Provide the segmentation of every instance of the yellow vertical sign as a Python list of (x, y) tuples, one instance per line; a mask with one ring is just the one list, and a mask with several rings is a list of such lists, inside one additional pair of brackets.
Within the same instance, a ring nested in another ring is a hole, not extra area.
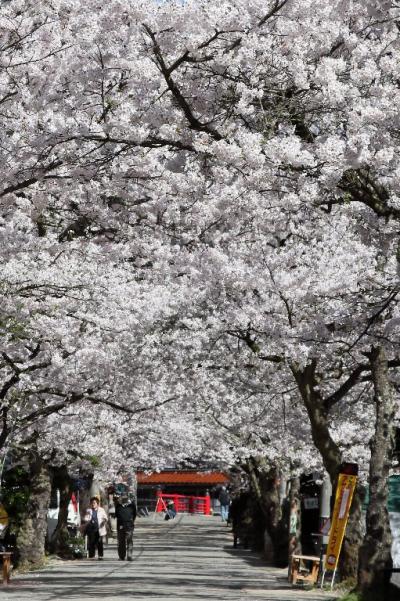
[(339, 475), (331, 526), (325, 561), (325, 570), (336, 570), (343, 540), (349, 515), (350, 509), (357, 480), (357, 476), (340, 473)]

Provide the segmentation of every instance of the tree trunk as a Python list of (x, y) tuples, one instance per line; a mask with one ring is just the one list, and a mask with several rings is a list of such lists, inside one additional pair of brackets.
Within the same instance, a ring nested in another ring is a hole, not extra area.
[(69, 535), (67, 527), (68, 519), (68, 509), (72, 494), (71, 485), (72, 483), (66, 465), (52, 469), (53, 475), (52, 481), (53, 487), (58, 489), (60, 493), (60, 499), (57, 525), (52, 535), (49, 545), (49, 550), (50, 552), (66, 558), (71, 556), (71, 549), (69, 546)]
[[(319, 390), (316, 375), (316, 362), (315, 360), (301, 370), (297, 365), (292, 365), (291, 368), (299, 389), (305, 407), (307, 411), (310, 423), (313, 442), (320, 453), (326, 470), (330, 476), (333, 488), (335, 490), (342, 460), (341, 451), (330, 435), (328, 414)], [(358, 569), (358, 552), (362, 541), (361, 522), (361, 505), (360, 490), (358, 487), (354, 494), (348, 523), (341, 553), (341, 579), (352, 579), (356, 581)]]
[(371, 455), (369, 477), (369, 484), (370, 496), (366, 519), (366, 532), (360, 552), (360, 563), (358, 577), (358, 588), (364, 593), (376, 590), (382, 590), (385, 582), (386, 571), (393, 567), (391, 552), (392, 539), (387, 505), (388, 499), (388, 483), (391, 454), (393, 449), (394, 433), (393, 425), (394, 415), (393, 397), (388, 375), (388, 365), (385, 352), (382, 347), (372, 348), (369, 357), (374, 388), (374, 400), (376, 415), (375, 432), (371, 442)]
[(316, 362), (314, 361), (309, 365), (307, 365), (304, 369), (300, 369), (296, 366), (292, 366), (292, 371), (299, 389), (310, 422), (313, 441), (321, 456), (326, 470), (330, 476), (333, 487), (336, 483), (340, 466), (342, 462), (341, 452), (338, 446), (332, 438), (330, 434), (328, 416), (319, 391), (315, 373), (316, 369)]
[(344, 539), (343, 540), (342, 549), (339, 561), (339, 570), (342, 580), (346, 580), (349, 584), (356, 582), (359, 563), (359, 557), (360, 547), (362, 543), (363, 536), (362, 519), (362, 506), (365, 495), (365, 490), (363, 485), (358, 482), (354, 492)]
[(267, 532), (272, 542), (273, 550), (273, 560), (275, 565), (280, 566), (286, 566), (288, 561), (287, 551), (288, 545), (288, 527), (287, 520), (284, 520), (280, 495), (280, 475), (277, 469), (269, 464), (265, 457), (251, 457), (247, 463), (247, 468), (253, 493), (264, 516), (266, 525)]
[(91, 489), (93, 478), (93, 474), (85, 476), (84, 480), (86, 485), (79, 490), (79, 505), (81, 522), (83, 522), (87, 510), (90, 506)]
[(290, 570), (291, 558), (293, 554), (301, 554), (302, 550), (301, 541), (301, 509), (300, 486), (300, 477), (291, 478), (290, 486), (289, 501), (289, 540), (288, 544), (289, 572)]
[(17, 534), (18, 568), (25, 569), (37, 568), (43, 564), (45, 547), (45, 541), (47, 530), (47, 515), (50, 501), (51, 489), (51, 482), (49, 470), (46, 463), (36, 453), (29, 464), (30, 476), (30, 493), (26, 508), (26, 513)]

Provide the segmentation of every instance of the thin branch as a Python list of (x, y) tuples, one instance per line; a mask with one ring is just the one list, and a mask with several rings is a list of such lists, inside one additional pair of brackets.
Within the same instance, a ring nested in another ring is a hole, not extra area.
[(288, 1), (289, 0), (275, 0), (275, 2), (273, 6), (267, 14), (258, 22), (258, 26), (261, 27), (272, 17), (275, 16)]

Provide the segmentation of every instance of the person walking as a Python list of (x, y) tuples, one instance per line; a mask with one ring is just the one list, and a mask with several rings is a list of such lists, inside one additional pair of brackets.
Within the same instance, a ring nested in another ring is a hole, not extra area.
[(133, 549), (133, 538), (134, 524), (137, 513), (135, 501), (124, 494), (115, 499), (115, 514), (117, 522), (118, 554), (120, 560), (125, 560), (132, 561)]
[(90, 500), (90, 508), (87, 509), (84, 519), (84, 532), (87, 537), (88, 547), (88, 555), (90, 559), (94, 559), (97, 550), (99, 560), (102, 560), (104, 555), (103, 538), (107, 533), (106, 525), (108, 520), (105, 510), (100, 506), (98, 497), (92, 497)]
[(229, 509), (229, 520), (232, 526), (233, 542), (233, 547), (237, 548), (239, 541), (243, 544), (244, 548), (247, 549), (249, 545), (248, 539), (249, 539), (249, 525), (246, 518), (246, 514), (249, 500), (249, 492), (242, 492), (234, 497), (231, 502)]
[(220, 505), (221, 509), (221, 517), (222, 521), (224, 521), (228, 522), (230, 501), (231, 502), (230, 496), (225, 486), (224, 488), (224, 485), (221, 489), (219, 496)]
[(167, 503), (165, 513), (165, 520), (175, 519), (177, 513), (174, 502), (171, 500), (170, 499)]

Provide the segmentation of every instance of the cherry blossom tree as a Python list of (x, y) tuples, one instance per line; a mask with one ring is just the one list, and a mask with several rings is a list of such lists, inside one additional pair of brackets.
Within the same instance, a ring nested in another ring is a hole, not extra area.
[[(98, 408), (112, 414), (109, 431), (118, 433), (122, 416), (145, 415), (139, 437), (138, 455), (162, 460), (169, 435), (175, 433), (176, 457), (202, 453), (214, 437), (213, 453), (229, 459), (261, 451), (283, 465), (297, 458), (311, 466), (322, 462), (334, 483), (342, 459), (360, 460), (367, 474), (372, 420), (383, 393), (389, 410), (377, 413), (371, 482), (380, 470), (380, 483), (388, 473), (394, 413), (398, 412), (398, 399), (391, 394), (398, 385), (398, 155), (396, 106), (398, 98), (398, 3), (295, 0), (198, 2), (158, 4), (116, 0), (104, 5), (88, 0), (83, 11), (80, 2), (13, 2), (2, 8), (0, 26), (5, 41), (0, 50), (2, 133), (1, 233), (4, 244), (2, 283), (2, 331), (1, 443), (37, 429), (47, 432), (43, 444), (51, 443), (57, 424), (82, 423), (79, 439), (93, 441), (85, 416)], [(344, 557), (348, 575), (357, 573), (360, 503), (356, 500)], [(387, 357), (387, 381), (377, 393), (378, 376), (371, 357)], [(382, 556), (376, 565), (391, 565), (386, 522)], [(380, 484), (372, 503), (378, 516), (384, 500)], [(126, 448), (128, 434), (122, 429), (118, 437)], [(196, 433), (192, 444), (187, 444), (186, 431)], [(367, 588), (380, 581), (377, 569)], [(313, 456), (311, 440), (322, 457)], [(387, 429), (386, 442), (376, 433)]]

